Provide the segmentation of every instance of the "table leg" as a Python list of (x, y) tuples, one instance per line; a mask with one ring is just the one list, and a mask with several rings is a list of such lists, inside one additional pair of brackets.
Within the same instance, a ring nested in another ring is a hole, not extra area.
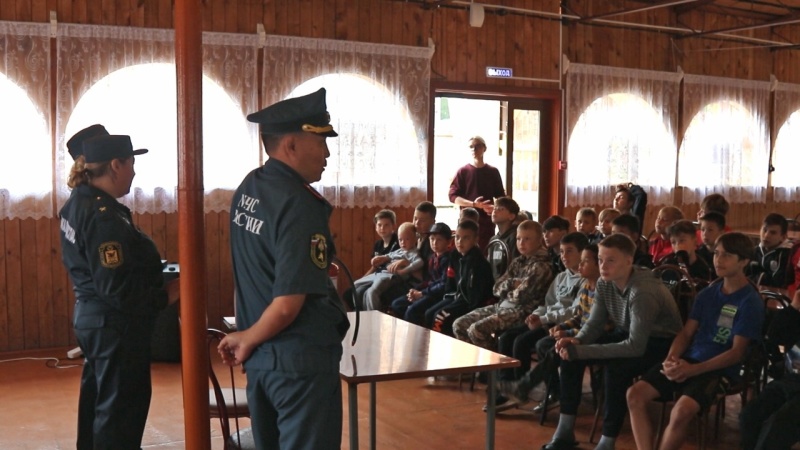
[(357, 384), (353, 383), (348, 383), (349, 430), (350, 446), (350, 450), (358, 450), (359, 446), (358, 433), (358, 422), (357, 389)]
[(495, 425), (496, 403), (496, 370), (491, 370), (488, 374), (487, 404), (486, 423), (486, 441), (485, 446), (486, 450), (494, 450), (495, 436)]
[(376, 450), (376, 383), (371, 381), (370, 386), (370, 450)]

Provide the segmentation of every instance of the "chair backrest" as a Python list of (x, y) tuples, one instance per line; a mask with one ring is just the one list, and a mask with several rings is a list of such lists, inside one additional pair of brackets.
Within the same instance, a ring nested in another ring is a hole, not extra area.
[(698, 290), (708, 285), (708, 282), (697, 280), (691, 277), (687, 270), (677, 265), (667, 264), (663, 264), (654, 268), (653, 272), (665, 285), (669, 290), (673, 297), (678, 307), (683, 322), (685, 323), (693, 305)]
[(492, 271), (492, 275), (495, 281), (496, 280), (505, 273), (508, 268), (510, 257), (510, 251), (505, 242), (500, 239), (493, 239), (488, 244), (485, 251), (486, 257), (490, 264)]
[[(220, 423), (223, 440), (226, 450), (229, 446), (229, 442), (231, 434), (229, 419), (233, 417), (235, 421), (237, 432), (237, 440), (239, 437), (239, 430), (238, 415), (229, 413), (228, 407), (223, 390), (216, 376), (213, 365), (211, 361), (211, 355), (215, 354), (217, 346), (222, 339), (226, 336), (226, 333), (216, 329), (210, 328), (207, 331), (207, 345), (209, 353), (209, 379), (213, 390), (217, 408), (217, 413)], [(231, 383), (231, 392), (234, 404), (237, 402), (234, 378), (233, 367), (229, 368)], [(239, 443), (239, 449), (242, 443)]]

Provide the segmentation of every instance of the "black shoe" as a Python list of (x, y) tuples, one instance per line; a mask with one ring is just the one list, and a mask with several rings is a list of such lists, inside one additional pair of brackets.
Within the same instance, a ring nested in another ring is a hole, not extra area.
[[(548, 411), (555, 408), (559, 407), (560, 403), (558, 397), (551, 394), (548, 398), (547, 405), (547, 409)], [(534, 407), (532, 411), (538, 413), (544, 410), (545, 401), (541, 401), (536, 407)]]
[(544, 450), (566, 450), (571, 449), (578, 446), (578, 441), (570, 441), (562, 439), (554, 439), (550, 443), (544, 444), (541, 448)]

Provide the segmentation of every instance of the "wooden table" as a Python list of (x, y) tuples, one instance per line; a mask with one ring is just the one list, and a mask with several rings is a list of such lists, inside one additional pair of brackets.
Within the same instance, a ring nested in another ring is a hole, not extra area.
[(498, 354), (376, 311), (361, 312), (361, 325), (355, 346), (350, 345), (355, 325), (355, 313), (348, 313), (351, 326), (343, 342), (344, 351), (340, 365), (340, 376), (348, 385), (350, 450), (359, 449), (358, 429), (357, 386), (363, 383), (370, 383), (370, 449), (376, 449), (376, 382), (483, 371), (489, 371), (486, 423), (486, 450), (494, 449), (495, 417), (495, 375), (497, 369), (517, 367), (521, 364), (518, 360)]

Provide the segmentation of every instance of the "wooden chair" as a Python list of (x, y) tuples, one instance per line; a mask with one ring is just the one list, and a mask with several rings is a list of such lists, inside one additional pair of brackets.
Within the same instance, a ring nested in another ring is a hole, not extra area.
[[(212, 387), (209, 391), (209, 411), (211, 418), (219, 418), (225, 450), (238, 450), (255, 449), (251, 429), (240, 430), (238, 418), (243, 417), (249, 418), (250, 415), (245, 388), (235, 388), (234, 367), (228, 367), (230, 378), (230, 387), (221, 387), (211, 362), (211, 355), (216, 354), (216, 348), (219, 342), (227, 335), (223, 331), (209, 328), (207, 332), (207, 342), (209, 353), (209, 379)], [(237, 431), (231, 435), (230, 422), (233, 417)]]
[(653, 273), (664, 282), (665, 286), (669, 289), (678, 307), (683, 323), (687, 320), (698, 291), (710, 284), (708, 281), (704, 280), (693, 279), (686, 269), (677, 265), (667, 264), (663, 264), (653, 268)]

